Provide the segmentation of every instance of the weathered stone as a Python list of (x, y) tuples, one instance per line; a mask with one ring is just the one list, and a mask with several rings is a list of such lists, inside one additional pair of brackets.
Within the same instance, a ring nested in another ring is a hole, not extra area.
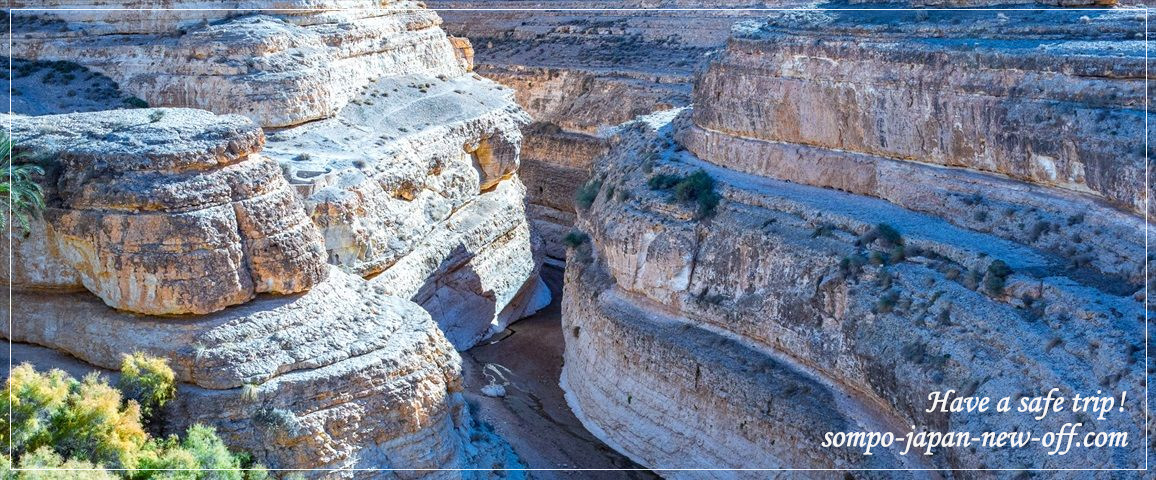
[[(114, 308), (149, 314), (207, 313), (250, 300), (256, 293), (296, 293), (307, 289), (322, 279), (326, 271), (320, 239), (275, 163), (256, 154), (264, 140), (261, 130), (246, 118), (184, 109), (145, 109), (11, 118), (19, 151), (51, 162), (49, 182), (57, 188), (38, 231), (18, 241), (21, 252), (36, 256), (21, 259), (14, 270), (15, 284), (35, 288), (72, 288), (79, 282)], [(31, 272), (51, 264), (55, 279)], [(41, 281), (18, 280), (32, 275)]]
[[(749, 23), (736, 27), (737, 36), (696, 85), (696, 98), (711, 99), (695, 108), (694, 124), (706, 132), (687, 138), (687, 147), (706, 160), (752, 173), (811, 183), (786, 170), (845, 172), (841, 175), (817, 174), (831, 187), (886, 197), (866, 181), (877, 178), (851, 166), (852, 160), (829, 161), (838, 155), (812, 153), (810, 147), (1001, 174), (1017, 180), (1094, 195), (1136, 213), (1144, 209), (1144, 153), (1134, 140), (1143, 135), (1144, 65), (1141, 16), (1123, 9), (1092, 12), (959, 12), (820, 13), (783, 16), (764, 25)], [(748, 143), (760, 141), (771, 143), (756, 155), (742, 155), (708, 139), (713, 133)]]
[(548, 303), (548, 293), (538, 278), (537, 240), (530, 235), (524, 208), (525, 190), (517, 174), (522, 140), (520, 129), (529, 119), (510, 99), (511, 91), (474, 75), (452, 78), (406, 75), (377, 79), (335, 117), (271, 134), (266, 154), (277, 159), (304, 202), (310, 216), (321, 231), (332, 263), (388, 286), (390, 293), (414, 300), (428, 309), (456, 347), (463, 349)]
[(455, 54), (462, 66), (467, 71), (473, 71), (474, 65), (474, 58), (475, 52), (469, 39), (465, 37), (460, 37), (450, 36), (448, 37), (455, 50)]
[[(118, 369), (123, 354), (141, 351), (170, 360), (180, 384), (177, 400), (165, 409), (166, 430), (176, 434), (194, 423), (212, 424), (231, 446), (247, 450), (270, 468), (466, 468), (503, 462), (502, 444), (474, 427), (461, 399), (460, 358), (425, 311), (412, 302), (385, 294), (363, 280), (333, 268), (325, 280), (307, 293), (286, 297), (263, 296), (244, 305), (203, 316), (175, 318), (146, 317), (110, 310), (87, 294), (52, 295), (17, 292), (11, 304), (16, 323), (2, 327), (5, 338), (49, 347), (72, 355), (91, 366)], [(54, 367), (16, 348), (14, 362), (33, 361), (41, 368)], [(281, 425), (265, 420), (274, 409), (290, 424)], [(338, 477), (367, 476), (370, 472), (328, 473)], [(446, 474), (448, 478), (470, 477), (469, 473)]]
[[(246, 115), (272, 130), (264, 154), (281, 164), (281, 172), (271, 169), (269, 174), (286, 176), (323, 238), (328, 261), (364, 277), (379, 274), (402, 260), (413, 251), (450, 253), (443, 248), (462, 222), (478, 213), (460, 213), (505, 183), (516, 183), (522, 139), (519, 130), (529, 119), (511, 100), (512, 92), (467, 71), (466, 43), (449, 39), (439, 28), (436, 14), (407, 3), (381, 5), (365, 1), (302, 2), (294, 0), (277, 7), (302, 10), (262, 10), (241, 2), (234, 11), (163, 10), (150, 16), (134, 10), (23, 12), (15, 14), (14, 52), (60, 69), (68, 66), (45, 61), (70, 60), (117, 81), (121, 88), (153, 104), (191, 106)], [(478, 332), (497, 328), (543, 305), (546, 293), (537, 278), (536, 241), (530, 235), (509, 236), (513, 218), (525, 218), (520, 195), (502, 195), (511, 208), (502, 207), (502, 229), (476, 234), (500, 242), (479, 252), (501, 252), (510, 262), (486, 268), (482, 283), (500, 290), (452, 293), (472, 297), (464, 303), (494, 304), (495, 311), (457, 309), (464, 316), (435, 320), (462, 326), (468, 333), (449, 335), (458, 347), (469, 348)], [(254, 220), (275, 223), (277, 208), (291, 199), (279, 194), (260, 201), (245, 202), (249, 214), (239, 215), (245, 229)], [(399, 289), (414, 293), (425, 285), (441, 285), (439, 276), (453, 271), (420, 268), (434, 277), (416, 279), (411, 271), (396, 274), (416, 283)], [(277, 277), (292, 264), (256, 261), (249, 267), (265, 280)], [(422, 257), (422, 262), (468, 264), (472, 260)], [(260, 240), (245, 248), (264, 251), (270, 240)], [(32, 98), (20, 104), (41, 109), (46, 103)], [(238, 279), (237, 286), (220, 288), (240, 290), (246, 280)], [(211, 197), (214, 188), (192, 196)], [(270, 285), (273, 292), (293, 286)]]
[[(1072, 270), (1066, 260), (1046, 251), (954, 225), (947, 219), (908, 210), (877, 199), (779, 181), (715, 166), (669, 147), (672, 114), (624, 131), (620, 143), (597, 164), (593, 175), (634, 195), (622, 201), (600, 194), (590, 210), (580, 213), (577, 225), (591, 240), (570, 253), (563, 313), (567, 344), (564, 378), (571, 404), (591, 429), (644, 465), (725, 465), (729, 467), (796, 468), (813, 462), (836, 468), (862, 468), (884, 459), (819, 447), (826, 431), (882, 430), (905, 434), (913, 424), (937, 431), (1057, 430), (1066, 422), (1085, 422), (1097, 430), (1127, 432), (1131, 439), (1144, 435), (1141, 409), (1125, 410), (1095, 421), (1069, 413), (1037, 422), (1027, 415), (951, 415), (925, 412), (928, 392), (949, 389), (993, 397), (1043, 394), (1053, 386), (1071, 394), (1141, 389), (1144, 305), (1134, 294), (1142, 285), (1083, 266)], [(1073, 451), (1061, 459), (1040, 448), (1002, 450), (950, 448), (925, 458), (906, 458), (916, 468), (1023, 466), (1059, 469), (1073, 461), (1104, 468), (1135, 468), (1141, 460), (1139, 443), (1118, 449)], [(712, 176), (723, 199), (717, 214), (704, 221), (693, 221), (694, 206), (672, 202), (667, 193), (647, 188), (648, 175), (635, 159), (659, 150), (652, 174), (686, 175), (701, 168)], [(1144, 222), (1085, 197), (1061, 197), (1093, 218), (1110, 217), (1129, 238), (1144, 238)], [(888, 223), (902, 235), (903, 257), (864, 236), (879, 223)], [(997, 259), (1014, 271), (996, 287), (989, 287), (984, 274)], [(779, 444), (761, 441), (785, 435), (795, 450), (786, 455)], [(841, 417), (851, 424), (841, 428), (821, 423)], [(885, 259), (881, 266), (868, 263), (868, 255)], [(1034, 188), (1023, 193), (1042, 197), (1048, 193)], [(694, 444), (713, 448), (670, 448)], [(765, 406), (749, 399), (773, 399)], [(852, 403), (832, 402), (825, 395)]]
[[(36, 7), (90, 8), (86, 10), (23, 11), (13, 12), (13, 57), (77, 62), (116, 81), (125, 90), (153, 105), (200, 108), (219, 113), (235, 113), (248, 116), (263, 126), (286, 126), (333, 116), (372, 78), (401, 72), (456, 76), (465, 72), (448, 38), (438, 27), (440, 20), (434, 12), (405, 2), (385, 4), (369, 0), (283, 1), (265, 8), (299, 9), (295, 11), (263, 10), (246, 1), (212, 5), (216, 8), (236, 10), (204, 10), (201, 1), (176, 0), (165, 6), (174, 10), (105, 10), (107, 2), (91, 0), (62, 0), (47, 3), (37, 2)], [(131, 7), (155, 7), (152, 3), (122, 2)]]

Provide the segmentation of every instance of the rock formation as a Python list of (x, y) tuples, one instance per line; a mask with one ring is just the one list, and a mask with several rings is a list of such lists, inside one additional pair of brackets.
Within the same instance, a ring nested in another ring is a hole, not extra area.
[(46, 183), (56, 188), (35, 237), (17, 240), (20, 261), (14, 263), (12, 285), (23, 288), (66, 290), (82, 285), (114, 308), (156, 315), (212, 312), (250, 300), (258, 293), (290, 294), (306, 290), (322, 280), (327, 270), (319, 236), (275, 162), (258, 154), (264, 138), (260, 128), (244, 117), (184, 109), (131, 109), (77, 114), (6, 118), (19, 142), (17, 151), (55, 160), (58, 167)]
[[(169, 359), (180, 382), (177, 402), (166, 407), (166, 432), (180, 432), (193, 423), (214, 424), (229, 445), (250, 451), (271, 468), (468, 468), (506, 462), (501, 441), (480, 435), (465, 412), (460, 383), (460, 359), (426, 311), (408, 300), (383, 294), (378, 288), (333, 267), (324, 281), (306, 293), (285, 297), (264, 297), (212, 314), (193, 317), (148, 317), (110, 310), (89, 294), (16, 293), (11, 301), (16, 322), (11, 333), (5, 325), (3, 334), (14, 341), (46, 346), (98, 367), (117, 369), (123, 353), (141, 351)], [(19, 354), (29, 347), (16, 350), (15, 362), (29, 360)]]
[[(572, 407), (606, 442), (651, 468), (711, 466), (758, 468), (1135, 468), (1143, 463), (1144, 411), (1138, 402), (1103, 419), (1069, 412), (1037, 422), (1028, 416), (926, 413), (928, 392), (953, 389), (963, 395), (1031, 397), (1058, 386), (1066, 395), (1144, 390), (1144, 270), (1143, 151), (1137, 148), (1144, 113), (1142, 15), (1120, 10), (1097, 12), (951, 12), (787, 14), (761, 23), (740, 22), (725, 52), (713, 58), (695, 86), (693, 109), (652, 115), (621, 129), (609, 154), (598, 160), (586, 189), (596, 191), (592, 205), (578, 214), (581, 244), (570, 251), (562, 312), (567, 341), (564, 380)], [(1049, 455), (1042, 449), (941, 448), (930, 456), (819, 447), (826, 431), (990, 431), (1057, 431), (1066, 422), (1082, 422), (1081, 431), (1128, 431), (1128, 446)], [(693, 204), (706, 182), (673, 186), (698, 171), (712, 180), (721, 204)]]
[[(107, 77), (140, 104), (202, 108), (219, 114), (232, 113), (247, 116), (270, 131), (265, 155), (277, 161), (323, 238), (328, 261), (360, 276), (382, 275), (396, 294), (411, 298), (429, 308), (457, 347), (463, 349), (545, 304), (549, 294), (537, 276), (540, 263), (533, 254), (537, 241), (525, 220), (523, 192), (517, 173), (522, 140), (520, 127), (529, 121), (504, 88), (467, 72), (466, 43), (450, 40), (439, 28), (437, 15), (408, 1), (377, 8), (373, 2), (352, 1), (321, 5), (291, 3), (278, 8), (319, 9), (291, 11), (79, 11), (21, 12), (14, 16), (13, 56), (44, 62), (76, 62), (89, 74)], [(207, 312), (248, 298), (236, 292), (219, 305), (157, 308), (144, 313)], [(457, 298), (456, 309), (437, 304), (438, 299)], [(262, 286), (255, 291), (287, 291), (283, 285)], [(220, 8), (253, 8), (247, 2)], [(356, 10), (327, 11), (323, 8), (360, 8)]]
[[(69, 10), (13, 13), (14, 115), (9, 117), (18, 154), (47, 166), (42, 182), (49, 206), (28, 232), (11, 240), (16, 259), (4, 278), (14, 289), (12, 326), (3, 333), (34, 361), (41, 346), (73, 356), (88, 367), (116, 368), (120, 355), (140, 350), (170, 359), (181, 383), (181, 400), (166, 415), (171, 432), (195, 421), (213, 424), (233, 446), (249, 450), (272, 468), (498, 468), (518, 465), (505, 442), (478, 428), (463, 407), (458, 353), (548, 302), (550, 296), (538, 276), (537, 241), (525, 217), (525, 189), (518, 176), (523, 127), (529, 120), (507, 89), (469, 72), (468, 43), (446, 37), (435, 14), (408, 1), (382, 6), (370, 1), (293, 2), (277, 5), (295, 11), (143, 10)], [(61, 2), (49, 6), (84, 7), (105, 3)], [(219, 7), (254, 8), (249, 1)], [(201, 6), (193, 2), (176, 2), (172, 8)], [(122, 1), (129, 8), (153, 6)]]
[[(638, 115), (690, 104), (690, 76), (696, 64), (725, 43), (731, 23), (750, 12), (712, 12), (696, 14), (692, 21), (677, 12), (607, 12), (521, 11), (458, 11), (454, 8), (541, 8), (545, 5), (513, 1), (428, 1), (446, 19), (446, 28), (452, 33), (470, 37), (475, 50), (476, 71), (516, 90), (515, 99), (536, 121), (526, 130), (521, 173), (527, 185), (530, 221), (541, 236), (548, 261), (563, 261), (566, 255), (562, 239), (574, 221), (573, 201), (578, 188), (587, 180), (592, 161), (608, 149), (606, 130)], [(560, 2), (549, 2), (551, 8), (607, 8), (681, 6), (632, 2)]]

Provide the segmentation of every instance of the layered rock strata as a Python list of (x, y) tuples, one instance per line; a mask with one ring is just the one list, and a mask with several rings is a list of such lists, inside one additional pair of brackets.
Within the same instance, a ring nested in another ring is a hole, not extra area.
[[(426, 311), (410, 301), (388, 295), (363, 280), (332, 267), (326, 279), (306, 293), (284, 297), (266, 296), (214, 314), (191, 317), (147, 317), (111, 310), (88, 294), (15, 293), (12, 300), (14, 326), (3, 326), (3, 335), (15, 341), (40, 345), (72, 355), (86, 364), (72, 367), (118, 369), (122, 354), (141, 351), (170, 360), (179, 382), (177, 398), (164, 412), (165, 432), (178, 433), (194, 423), (212, 424), (230, 446), (249, 451), (270, 468), (365, 469), (469, 468), (505, 463), (509, 447), (479, 431), (465, 411), (461, 394), (460, 359)], [(14, 363), (36, 359), (27, 346), (18, 345)], [(371, 476), (373, 472), (352, 472), (328, 472), (331, 477)]]
[[(1131, 283), (1142, 282), (1143, 246), (1134, 241), (1134, 214), (1142, 212), (1145, 194), (1143, 135), (1144, 101), (1142, 17), (1130, 11), (1105, 11), (1098, 14), (1051, 12), (1032, 14), (980, 12), (889, 12), (885, 15), (815, 15), (780, 19), (759, 27), (740, 25), (725, 54), (712, 64), (696, 87), (697, 106), (690, 126), (679, 131), (679, 141), (700, 158), (734, 170), (882, 198), (911, 209), (947, 218), (961, 226), (1043, 248)], [(752, 102), (730, 92), (770, 92), (770, 101)], [(1091, 207), (1066, 200), (1070, 193), (1095, 199)]]
[[(709, 52), (724, 45), (731, 22), (749, 15), (743, 12), (713, 12), (697, 14), (693, 18), (674, 12), (517, 11), (518, 8), (606, 8), (678, 6), (666, 4), (563, 2), (542, 3), (490, 1), (436, 1), (427, 3), (445, 18), (448, 31), (472, 38), (478, 72), (516, 90), (516, 100), (536, 121), (526, 132), (522, 174), (528, 188), (529, 212), (534, 229), (541, 235), (547, 259), (560, 263), (566, 256), (562, 240), (574, 220), (573, 201), (578, 188), (586, 181), (592, 161), (607, 150), (607, 133), (613, 127), (640, 114), (687, 105), (690, 100), (690, 80), (693, 69)], [(455, 9), (499, 8), (506, 11), (455, 11)]]
[[(293, 2), (271, 12), (240, 1), (234, 10), (74, 10), (14, 12), (13, 45), (22, 68), (10, 78), (20, 115), (9, 117), (18, 153), (47, 166), (43, 185), (50, 205), (26, 234), (12, 240), (16, 256), (6, 279), (16, 290), (8, 339), (71, 354), (88, 367), (117, 368), (121, 354), (143, 351), (169, 359), (179, 379), (180, 399), (166, 414), (168, 432), (198, 421), (216, 426), (231, 446), (248, 450), (272, 468), (347, 469), (311, 472), (310, 476), (367, 477), (383, 473), (348, 469), (399, 469), (397, 477), (420, 476), (404, 469), (500, 468), (520, 465), (505, 443), (477, 426), (462, 406), (459, 348), (464, 349), (550, 300), (538, 276), (537, 243), (525, 218), (525, 190), (517, 175), (525, 113), (513, 103), (511, 91), (469, 72), (466, 45), (448, 40), (434, 14), (407, 2), (380, 7), (374, 2)], [(436, 473), (447, 478), (486, 476), (488, 471)], [(61, 109), (101, 111), (44, 116)], [(122, 110), (103, 110), (127, 95)], [(74, 100), (55, 101), (37, 87)], [(146, 104), (210, 109), (143, 108)], [(330, 11), (334, 7), (366, 7), (356, 11)], [(31, 360), (45, 358), (29, 345)], [(129, 1), (123, 7), (152, 7)]]
[[(144, 352), (170, 360), (180, 383), (179, 401), (165, 412), (166, 431), (177, 433), (194, 423), (214, 424), (231, 446), (248, 450), (271, 468), (461, 468), (507, 464), (514, 458), (502, 441), (478, 429), (462, 407), (460, 357), (425, 309), (385, 287), (325, 264), (323, 239), (275, 162), (259, 154), (264, 134), (247, 118), (187, 109), (133, 109), (35, 117), (10, 117), (20, 154), (47, 164), (48, 207), (27, 233), (13, 238), (14, 268), (7, 276), (15, 291), (10, 306), (14, 320), (0, 332), (11, 341), (43, 346), (75, 357), (89, 366), (115, 369), (125, 353)], [(14, 362), (39, 359), (16, 356)]]
[(27, 238), (16, 238), (18, 258), (9, 283), (18, 288), (64, 290), (83, 286), (114, 308), (156, 315), (212, 312), (250, 300), (258, 293), (290, 294), (306, 290), (322, 280), (327, 270), (319, 236), (275, 162), (258, 154), (265, 136), (249, 119), (186, 109), (154, 109), (4, 118), (12, 126), (18, 155), (56, 159), (45, 183), (53, 187), (37, 231)]
[[(237, 11), (163, 10), (146, 15), (139, 11), (78, 11), (20, 12), (14, 15), (13, 55), (51, 63), (66, 77), (79, 74), (59, 67), (66, 62), (80, 63), (87, 73), (116, 81), (122, 91), (139, 97), (127, 103), (196, 107), (248, 116), (270, 131), (267, 155), (277, 161), (323, 238), (328, 262), (363, 276), (383, 275), (395, 290), (429, 308), (458, 348), (465, 348), (547, 303), (548, 291), (538, 278), (537, 240), (524, 217), (524, 190), (517, 175), (522, 141), (519, 129), (529, 120), (512, 100), (510, 91), (469, 72), (468, 42), (449, 39), (438, 27), (438, 16), (407, 1), (378, 7), (371, 2), (291, 3), (264, 11), (245, 2), (233, 6)], [(453, 308), (437, 303), (450, 298), (456, 299)]]
[[(882, 465), (921, 468), (1033, 467), (1065, 468), (1075, 462), (1097, 468), (1135, 468), (1143, 432), (1142, 408), (1131, 408), (1102, 420), (1067, 414), (1039, 424), (1026, 416), (927, 414), (925, 401), (930, 390), (947, 390), (994, 397), (1042, 395), (1041, 385), (1074, 393), (1137, 391), (1143, 387), (1143, 320), (1142, 287), (1083, 268), (1072, 270), (1067, 259), (875, 199), (782, 182), (713, 166), (684, 152), (662, 151), (663, 138), (652, 131), (633, 134), (595, 170), (604, 185), (590, 211), (580, 215), (578, 225), (590, 241), (570, 253), (562, 321), (567, 341), (564, 382), (571, 404), (592, 431), (642, 464), (655, 469), (718, 465), (728, 468), (869, 468)], [(1130, 432), (1128, 447), (1106, 450), (1086, 449), (1058, 458), (1037, 450), (1006, 451), (943, 449), (930, 459), (863, 455), (853, 449), (820, 449), (823, 432), (891, 431), (904, 436), (911, 425), (938, 431), (989, 431), (1057, 429), (1070, 420), (1096, 430)], [(694, 207), (670, 202), (667, 192), (649, 190), (647, 175), (634, 159), (653, 151), (663, 152), (651, 167), (654, 175), (689, 175), (700, 168), (712, 175), (724, 201), (710, 221), (695, 221)], [(901, 233), (901, 252), (870, 238), (880, 222)], [(996, 259), (1014, 271), (996, 294), (985, 286)], [(1134, 235), (1143, 238), (1142, 222), (1133, 217)], [(610, 189), (632, 192), (626, 197), (605, 194)]]
[[(1143, 240), (1149, 232), (1134, 196), (1144, 194), (1142, 153), (1124, 133), (1142, 134), (1143, 83), (1135, 68), (1134, 12), (1031, 14), (976, 12), (957, 26), (944, 12), (903, 22), (850, 12), (788, 17), (761, 25), (743, 24), (725, 53), (713, 61), (695, 88), (694, 110), (649, 117), (624, 130), (593, 171), (594, 201), (575, 224), (588, 240), (570, 251), (562, 316), (567, 343), (563, 382), (572, 406), (590, 430), (643, 465), (658, 469), (708, 465), (729, 468), (1073, 468), (1136, 468), (1141, 465), (1145, 426), (1142, 404), (1134, 403), (1105, 417), (1070, 412), (1036, 421), (1029, 414), (956, 414), (926, 411), (929, 392), (952, 389), (961, 395), (1033, 397), (1055, 387), (1066, 395), (1133, 395), (1145, 386)], [(1127, 431), (1128, 445), (1048, 455), (1047, 449), (938, 448), (930, 456), (821, 447), (824, 432), (930, 430), (944, 432), (1058, 431), (1066, 423), (1081, 423), (1080, 431)], [(700, 171), (711, 178), (722, 202), (712, 212), (677, 198), (663, 183)], [(1046, 155), (1056, 165), (1054, 177), (1037, 167)], [(1037, 112), (1048, 135), (1031, 130)], [(1061, 177), (1059, 173), (1083, 169), (1083, 177)]]
[[(418, 7), (417, 2), (393, 2), (386, 5), (370, 0), (283, 1), (276, 4), (242, 1), (216, 3), (211, 10), (196, 0), (169, 1), (161, 11), (150, 1), (128, 0), (115, 3), (91, 0), (61, 0), (35, 3), (14, 2), (13, 8), (64, 8), (73, 10), (23, 11), (13, 14), (13, 58), (74, 61), (110, 77), (124, 90), (154, 105), (189, 107), (248, 116), (264, 126), (289, 126), (334, 115), (372, 78), (394, 72), (459, 75), (463, 70), (435, 12)], [(124, 10), (105, 10), (112, 5)]]

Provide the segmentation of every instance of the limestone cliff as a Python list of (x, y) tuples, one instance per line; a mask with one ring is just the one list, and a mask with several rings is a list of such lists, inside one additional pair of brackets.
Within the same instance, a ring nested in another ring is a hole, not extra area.
[(45, 183), (54, 187), (34, 236), (18, 239), (11, 285), (24, 289), (70, 290), (82, 285), (114, 308), (156, 315), (212, 312), (250, 300), (258, 293), (290, 294), (306, 290), (324, 278), (326, 270), (320, 238), (275, 162), (257, 153), (265, 139), (260, 129), (246, 118), (186, 109), (132, 110), (7, 118), (19, 143), (16, 150), (37, 158), (55, 159), (54, 169)]
[[(518, 176), (522, 138), (519, 128), (530, 121), (512, 100), (510, 91), (469, 72), (461, 40), (457, 46), (440, 29), (437, 15), (409, 1), (380, 6), (367, 0), (332, 2), (288, 2), (274, 10), (259, 10), (246, 1), (220, 7), (238, 10), (22, 11), (13, 16), (13, 56), (44, 62), (73, 62), (84, 67), (83, 74), (106, 78), (135, 99), (127, 103), (198, 108), (247, 116), (270, 131), (265, 156), (276, 161), (322, 236), (328, 262), (360, 276), (380, 275), (393, 293), (413, 299), (429, 309), (456, 347), (463, 349), (545, 304), (549, 293), (538, 278), (537, 237), (531, 233), (524, 214), (524, 189)], [(245, 300), (243, 278), (216, 305), (137, 308), (144, 313), (206, 312)], [(60, 87), (72, 96), (106, 95), (86, 88)], [(259, 285), (249, 291), (292, 291), (293, 285)], [(150, 7), (149, 2), (124, 2), (125, 8)], [(198, 2), (177, 3), (170, 8), (197, 7)], [(58, 6), (85, 7), (85, 2), (62, 2)], [(41, 98), (17, 103), (43, 107)], [(54, 80), (79, 75), (68, 69)]]
[[(621, 129), (608, 155), (598, 160), (587, 188), (598, 192), (576, 222), (586, 241), (570, 251), (562, 315), (567, 343), (564, 380), (573, 409), (610, 444), (653, 469), (700, 466), (794, 468), (1071, 468), (1135, 468), (1141, 464), (1145, 424), (1140, 402), (1105, 419), (1069, 414), (1036, 422), (1029, 417), (925, 413), (927, 393), (951, 388), (965, 395), (1033, 397), (1054, 386), (1069, 394), (1144, 390), (1144, 213), (1133, 200), (1143, 193), (1143, 155), (1133, 140), (1143, 134), (1142, 42), (1134, 36), (1142, 17), (1127, 11), (1094, 13), (912, 12), (911, 18), (830, 12), (740, 24), (725, 53), (713, 59), (695, 86), (694, 109), (651, 116)], [(1081, 422), (1087, 431), (1129, 431), (1129, 445), (1105, 450), (1085, 449), (1054, 457), (1039, 449), (940, 449), (930, 456), (820, 448), (823, 431), (910, 431), (912, 425), (938, 431), (1058, 430), (1064, 422)], [(703, 171), (722, 200), (713, 212), (679, 200), (664, 182)]]
[[(688, 2), (678, 6), (670, 2), (541, 2), (440, 0), (427, 3), (441, 12), (451, 33), (471, 37), (475, 53), (476, 71), (516, 90), (515, 100), (533, 117), (535, 124), (526, 130), (522, 175), (527, 185), (530, 221), (542, 237), (547, 258), (560, 261), (566, 257), (562, 239), (574, 221), (573, 201), (578, 188), (587, 180), (592, 161), (607, 150), (606, 130), (638, 115), (690, 104), (690, 77), (696, 64), (725, 43), (731, 22), (751, 15), (740, 11), (698, 13), (691, 18), (678, 12), (602, 12), (528, 11), (457, 11), (453, 8), (600, 8), (696, 6)], [(788, 2), (759, 2), (781, 6)], [(746, 5), (726, 3), (723, 7)]]
[[(530, 122), (507, 89), (469, 72), (465, 46), (442, 33), (437, 16), (411, 2), (383, 5), (366, 1), (289, 1), (277, 5), (291, 10), (71, 10), (14, 12), (12, 88), (17, 115), (7, 116), (21, 160), (42, 163), (48, 208), (27, 232), (10, 239), (16, 258), (3, 279), (13, 287), (13, 322), (2, 334), (20, 344), (13, 362), (42, 359), (42, 347), (75, 356), (74, 369), (116, 368), (121, 354), (142, 350), (171, 360), (180, 382), (181, 398), (166, 414), (169, 432), (198, 421), (215, 425), (232, 446), (249, 450), (272, 468), (366, 469), (497, 468), (519, 465), (505, 443), (478, 427), (462, 406), (460, 359), (456, 353), (547, 303), (549, 294), (538, 277), (537, 242), (525, 218), (525, 189), (518, 176), (522, 126)], [(375, 476), (382, 472), (346, 470), (310, 476)], [(57, 7), (104, 7), (106, 2), (60, 2)], [(437, 474), (451, 478), (489, 475), (466, 471)], [(169, 2), (172, 8), (203, 6), (196, 2)], [(123, 7), (153, 7), (151, 2), (128, 2)], [(253, 8), (251, 1), (219, 7)]]

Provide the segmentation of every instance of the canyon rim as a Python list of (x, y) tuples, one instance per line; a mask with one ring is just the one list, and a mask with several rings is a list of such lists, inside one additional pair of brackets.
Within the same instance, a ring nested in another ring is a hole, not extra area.
[[(1128, 478), (1146, 476), (1155, 423), (1148, 414), (1150, 176), (1147, 2), (1118, 0), (719, 1), (288, 0), (259, 1), (38, 0), (9, 2), (5, 181), (6, 323), (0, 330), (9, 343), (4, 478), (93, 475), (97, 478), (791, 478)], [(213, 456), (195, 442), (205, 429), (215, 435)]]

